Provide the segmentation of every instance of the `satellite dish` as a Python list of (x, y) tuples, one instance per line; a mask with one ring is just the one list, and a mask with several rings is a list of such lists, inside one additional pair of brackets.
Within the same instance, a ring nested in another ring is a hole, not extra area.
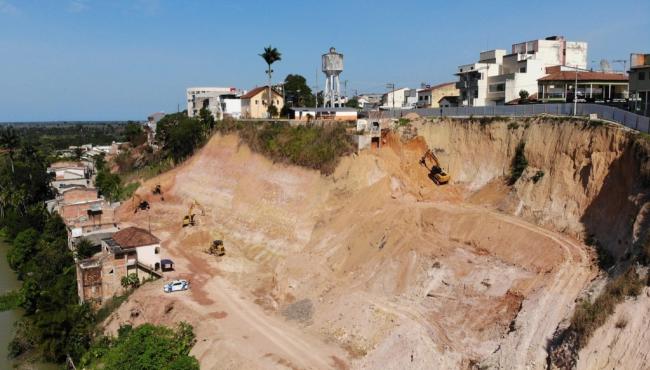
[(612, 68), (610, 64), (606, 59), (602, 59), (600, 62), (600, 65), (602, 72), (612, 72)]

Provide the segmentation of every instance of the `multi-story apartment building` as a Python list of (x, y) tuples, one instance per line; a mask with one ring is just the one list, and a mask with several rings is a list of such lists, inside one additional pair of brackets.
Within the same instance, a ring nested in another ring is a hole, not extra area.
[(513, 44), (509, 55), (504, 48), (481, 52), (478, 62), (459, 66), (456, 75), (460, 78), (456, 85), (460, 92), (460, 103), (464, 106), (475, 106), (500, 105), (516, 100), (519, 96), (520, 91), (525, 90), (531, 95), (536, 95), (538, 80), (547, 75), (546, 68), (554, 66), (569, 66), (580, 69), (585, 69), (587, 65), (587, 43), (567, 41), (561, 36), (553, 36), (543, 39), (536, 40)]
[(244, 92), (233, 87), (191, 87), (186, 90), (187, 110), (188, 117), (193, 117), (198, 116), (201, 109), (205, 108), (209, 110), (215, 119), (223, 119), (225, 115), (238, 116), (241, 111), (241, 103), (239, 103), (239, 98)]
[(648, 116), (650, 116), (650, 54), (641, 54), (633, 53), (630, 58), (629, 84), (630, 94), (630, 102), (631, 108), (634, 112)]

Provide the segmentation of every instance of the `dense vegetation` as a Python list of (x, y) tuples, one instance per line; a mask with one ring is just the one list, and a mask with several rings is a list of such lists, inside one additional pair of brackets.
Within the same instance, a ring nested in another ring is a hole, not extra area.
[(107, 124), (85, 123), (72, 123), (22, 124), (13, 126), (17, 133), (24, 142), (43, 147), (51, 150), (66, 149), (70, 146), (77, 146), (85, 144), (102, 145), (109, 145), (114, 141), (119, 142), (127, 140), (125, 131), (127, 127), (123, 122), (113, 122)]
[(528, 166), (528, 162), (525, 156), (524, 150), (525, 148), (525, 142), (522, 141), (517, 145), (514, 158), (513, 159), (511, 167), (511, 172), (510, 176), (508, 180), (509, 185), (514, 185), (519, 178), (520, 178), (527, 167)]
[(180, 323), (178, 327), (174, 330), (164, 327), (145, 324), (135, 328), (128, 326), (121, 327), (116, 338), (103, 337), (95, 342), (89, 351), (85, 354), (80, 363), (80, 367), (88, 369), (123, 370), (121, 369), (145, 370), (199, 370), (198, 361), (193, 357), (188, 355), (196, 340), (191, 326), (185, 323)]
[[(16, 356), (26, 351), (33, 350), (48, 361), (62, 361), (66, 355), (80, 356), (90, 343), (90, 335), (93, 324), (91, 310), (83, 305), (79, 305), (76, 290), (76, 281), (73, 256), (67, 246), (67, 231), (59, 215), (51, 215), (45, 210), (43, 201), (52, 196), (48, 183), (49, 178), (46, 172), (47, 164), (46, 157), (29, 142), (3, 140), (2, 144), (8, 154), (0, 159), (0, 224), (3, 234), (10, 244), (7, 256), (10, 267), (15, 270), (19, 279), (23, 282), (20, 290), (13, 293), (13, 302), (24, 309), (25, 314), (17, 328), (17, 333), (10, 345), (10, 354)], [(5, 138), (11, 135), (11, 129), (5, 128), (1, 135)]]
[(276, 161), (294, 164), (319, 170), (325, 174), (331, 174), (342, 156), (352, 153), (354, 148), (344, 126), (338, 125), (306, 125), (293, 126), (279, 122), (248, 122), (229, 120), (217, 122), (216, 129), (222, 133), (237, 132), (240, 137), (251, 149), (264, 155)]

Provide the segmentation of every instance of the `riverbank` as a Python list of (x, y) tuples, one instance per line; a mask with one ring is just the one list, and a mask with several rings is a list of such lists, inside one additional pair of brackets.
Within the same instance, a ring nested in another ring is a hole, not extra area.
[[(16, 365), (16, 362), (8, 358), (8, 346), (15, 333), (14, 325), (21, 316), (20, 310), (9, 310), (0, 312), (0, 328), (2, 329), (0, 333), (0, 368), (5, 369), (9, 369)], [(20, 288), (20, 282), (16, 279), (16, 274), (12, 271), (7, 262), (6, 256), (9, 246), (6, 242), (0, 240), (0, 294), (12, 290)]]

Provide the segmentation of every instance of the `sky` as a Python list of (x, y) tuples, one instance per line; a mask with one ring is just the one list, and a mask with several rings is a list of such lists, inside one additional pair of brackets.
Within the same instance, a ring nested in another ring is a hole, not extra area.
[[(510, 49), (511, 44), (556, 35), (563, 35), (569, 40), (589, 42), (588, 61), (596, 68), (601, 59), (615, 60), (628, 59), (631, 52), (650, 52), (650, 0), (533, 1), (487, 0), (444, 1), (432, 0), (393, 1), (331, 0), (326, 2), (310, 0), (243, 1), (195, 0), (0, 0), (0, 122), (66, 120), (144, 120), (149, 113), (160, 111), (169, 113), (185, 107), (185, 88), (193, 86), (223, 86), (247, 89), (266, 84), (265, 63), (258, 55), (265, 46), (272, 45), (282, 53), (282, 60), (273, 65), (275, 83), (283, 80), (288, 73), (306, 76), (309, 86), (323, 85), (319, 56), (333, 46), (345, 56), (345, 66), (340, 81), (347, 80), (347, 93), (385, 92), (387, 83), (418, 88), (421, 83), (434, 84), (455, 80), (454, 73), (459, 65), (475, 62), (480, 51), (498, 48)], [(613, 68), (622, 70), (622, 65), (614, 63)]]

